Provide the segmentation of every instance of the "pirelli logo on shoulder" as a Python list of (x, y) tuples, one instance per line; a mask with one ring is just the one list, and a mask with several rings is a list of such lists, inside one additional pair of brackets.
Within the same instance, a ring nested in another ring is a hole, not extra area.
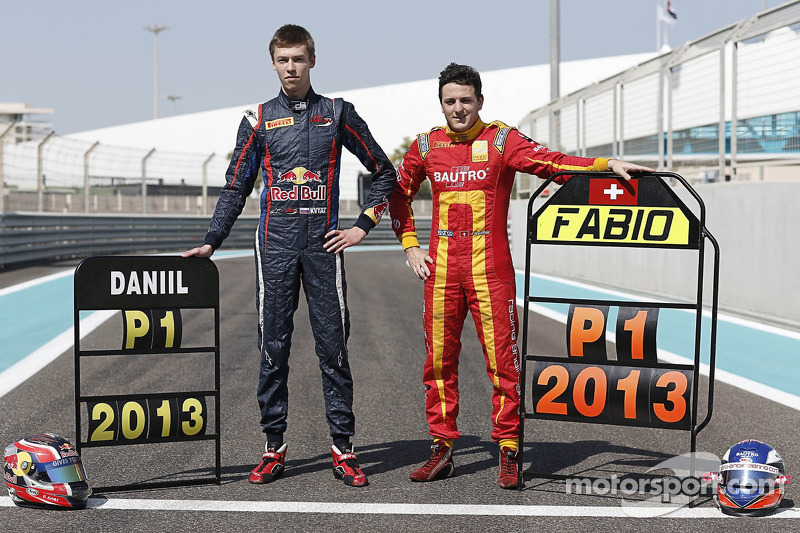
[(271, 121), (265, 122), (265, 129), (267, 130), (289, 126), (294, 125), (294, 117), (286, 117), (288, 118), (283, 118)]
[(682, 211), (677, 208), (618, 206), (575, 206), (553, 205), (547, 207), (538, 219), (537, 239), (541, 241), (550, 241), (618, 244), (627, 243), (644, 244), (689, 245), (689, 221)]
[(699, 237), (699, 222), (696, 217), (669, 188), (663, 181), (656, 177), (647, 177), (626, 182), (615, 178), (591, 178), (585, 175), (575, 175), (535, 214), (535, 242), (546, 243), (631, 246), (646, 247), (696, 247)]

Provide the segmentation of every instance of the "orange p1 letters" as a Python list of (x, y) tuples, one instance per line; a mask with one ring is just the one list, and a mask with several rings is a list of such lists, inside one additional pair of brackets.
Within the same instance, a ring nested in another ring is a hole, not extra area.
[(567, 340), (568, 356), (573, 357), (581, 357), (586, 361), (602, 362), (607, 360), (607, 355), (605, 337), (609, 308), (605, 306), (589, 307), (570, 304), (567, 326)]

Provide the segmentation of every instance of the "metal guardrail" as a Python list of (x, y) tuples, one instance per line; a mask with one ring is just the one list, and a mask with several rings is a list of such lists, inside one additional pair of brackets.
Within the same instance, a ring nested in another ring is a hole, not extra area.
[[(143, 216), (55, 215), (6, 212), (0, 214), (0, 269), (14, 265), (79, 258), (96, 255), (182, 251), (201, 244), (208, 227), (208, 216)], [(224, 248), (252, 248), (259, 217), (240, 216), (224, 244)], [(371, 231), (364, 245), (388, 245), (399, 244), (391, 228), (391, 224), (385, 221)], [(416, 217), (420, 236), (428, 236), (430, 229), (430, 217)], [(355, 218), (341, 218), (340, 227), (349, 227), (354, 223)]]

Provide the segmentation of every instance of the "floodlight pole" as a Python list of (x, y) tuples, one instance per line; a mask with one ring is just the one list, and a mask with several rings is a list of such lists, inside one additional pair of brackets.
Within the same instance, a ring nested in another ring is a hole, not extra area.
[(0, 135), (0, 215), (5, 211), (4, 196), (5, 195), (4, 184), (5, 177), (3, 163), (3, 155), (5, 138), (14, 130), (17, 124), (12, 122)]
[(144, 27), (143, 29), (154, 34), (154, 119), (158, 119), (159, 115), (158, 92), (158, 36), (163, 31), (170, 28), (166, 26), (153, 25)]
[[(550, 97), (551, 103), (555, 102), (559, 99), (560, 93), (560, 25), (559, 0), (550, 0)], [(550, 115), (550, 129), (548, 143), (549, 146), (556, 150), (561, 150), (560, 144), (559, 111), (553, 110)]]
[(44, 199), (45, 177), (43, 167), (43, 152), (45, 144), (56, 134), (52, 130), (39, 144), (37, 147), (37, 211), (41, 213), (44, 209)]
[(174, 117), (175, 111), (175, 101), (181, 99), (182, 97), (183, 96), (172, 94), (166, 97), (171, 103), (171, 115), (173, 115)]
[(559, 0), (551, 0), (550, 4), (550, 96), (551, 102), (558, 100), (560, 93), (560, 82), (559, 78), (560, 70), (560, 23)]

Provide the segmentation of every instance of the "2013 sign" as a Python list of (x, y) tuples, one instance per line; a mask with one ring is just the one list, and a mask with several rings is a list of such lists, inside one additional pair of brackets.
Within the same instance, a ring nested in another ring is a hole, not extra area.
[(108, 443), (118, 444), (123, 443), (131, 444), (136, 443), (188, 440), (204, 436), (208, 422), (205, 397), (156, 397), (141, 399), (114, 400), (87, 402), (89, 416), (88, 429), (88, 442), (97, 444)]
[(692, 367), (687, 365), (661, 365), (654, 367), (622, 365), (611, 363), (589, 365), (585, 363), (569, 362), (562, 358), (536, 358), (534, 365), (532, 399), (537, 418), (623, 425), (655, 427), (674, 429), (688, 429), (691, 423), (689, 407), (693, 376)]

